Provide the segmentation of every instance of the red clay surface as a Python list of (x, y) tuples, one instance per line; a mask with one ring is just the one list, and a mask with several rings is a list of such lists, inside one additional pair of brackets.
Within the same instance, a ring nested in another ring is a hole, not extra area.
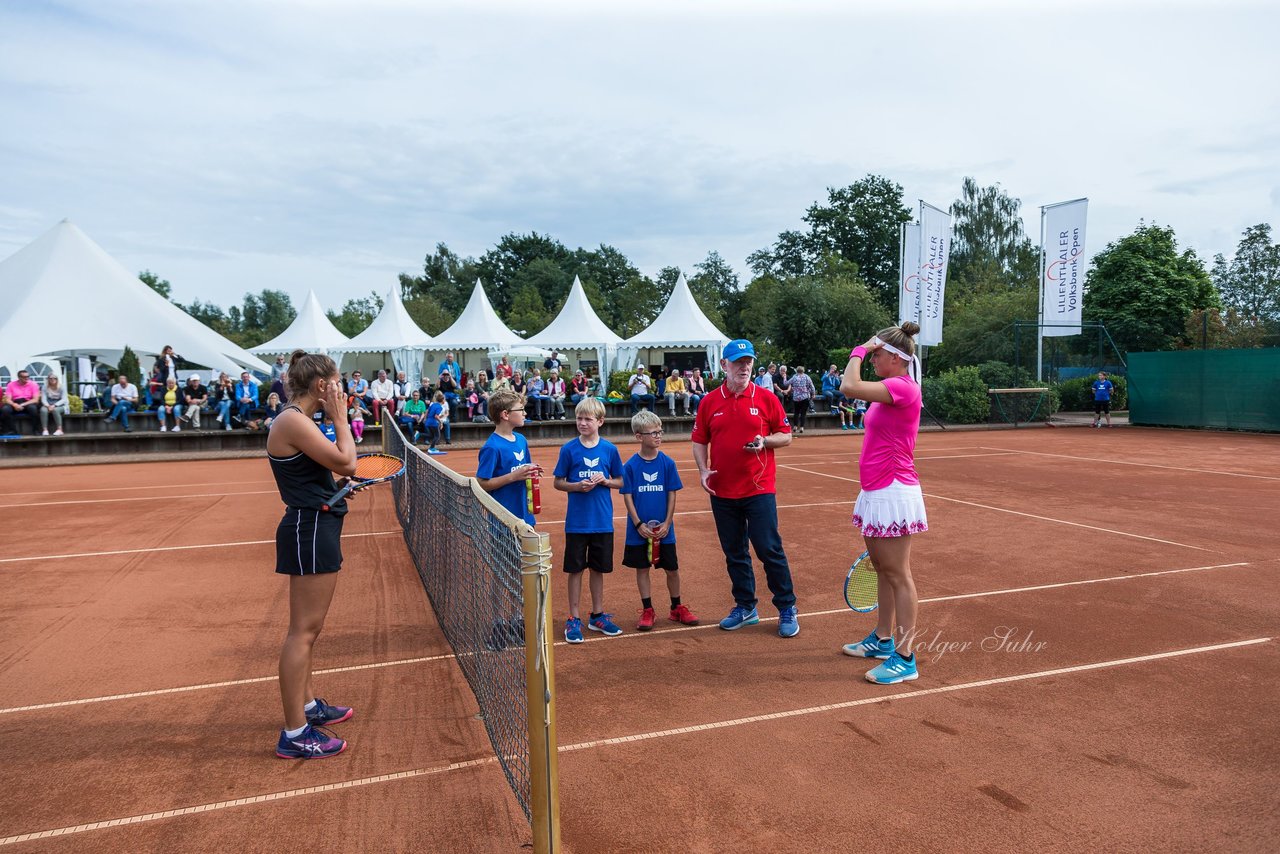
[[(1280, 437), (1125, 428), (923, 433), (917, 455), (932, 526), (912, 551), (921, 602), (919, 681), (885, 689), (863, 681), (868, 664), (839, 654), (840, 645), (865, 636), (873, 619), (844, 609), (839, 584), (860, 546), (850, 525), (859, 436), (800, 437), (779, 455), (779, 516), (801, 607), (801, 636), (782, 641), (760, 576), (762, 625), (728, 634), (713, 625), (732, 605), (722, 557), (686, 442), (666, 446), (687, 479), (676, 517), (685, 597), (704, 625), (635, 634), (635, 575), (619, 566), (605, 592), (625, 636), (557, 648), (562, 830), (566, 852), (1110, 850), (1271, 850), (1280, 824), (1273, 806), (1280, 728), (1274, 710), (1280, 624)], [(370, 490), (347, 518), (343, 577), (317, 655), (317, 668), (352, 668), (316, 677), (323, 697), (356, 707), (355, 719), (338, 727), (352, 748), (340, 757), (306, 764), (273, 758), (280, 715), (273, 670), (285, 622), (284, 581), (272, 573), (274, 527), (281, 509), (263, 460), (226, 460), (0, 471), (9, 540), (0, 556), (6, 594), (0, 605), (0, 720), (5, 726), (0, 846), (15, 851), (527, 851), (530, 833), (488, 747), (475, 704), (432, 615), (398, 531), (388, 489)], [(554, 610), (558, 637), (564, 615), (560, 550), (565, 496), (546, 488), (540, 526), (550, 532), (557, 559)], [(441, 458), (463, 474), (475, 471), (474, 450)], [(534, 459), (551, 468), (556, 448), (534, 448)], [(665, 617), (665, 589), (655, 576), (655, 603)], [(143, 816), (119, 827), (86, 826)]]

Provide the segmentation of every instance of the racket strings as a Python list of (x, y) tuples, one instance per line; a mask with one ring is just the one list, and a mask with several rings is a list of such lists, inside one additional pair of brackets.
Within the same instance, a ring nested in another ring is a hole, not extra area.
[(373, 454), (358, 458), (354, 478), (360, 480), (378, 479), (393, 475), (403, 469), (404, 465), (403, 461), (398, 458), (382, 454)]
[(857, 565), (846, 581), (846, 598), (851, 607), (868, 607), (875, 606), (878, 601), (878, 583), (877, 575), (873, 569), (869, 558), (864, 558)]

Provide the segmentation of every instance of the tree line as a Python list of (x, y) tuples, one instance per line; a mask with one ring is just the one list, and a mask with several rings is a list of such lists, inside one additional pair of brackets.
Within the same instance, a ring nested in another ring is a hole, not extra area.
[[(883, 176), (869, 175), (810, 204), (796, 228), (780, 232), (773, 243), (750, 254), (746, 260), (752, 278), (745, 283), (714, 249), (686, 275), (691, 291), (708, 318), (729, 336), (751, 338), (764, 358), (813, 367), (825, 365), (833, 349), (853, 345), (897, 318), (899, 226), (914, 219), (900, 185)], [(1191, 249), (1180, 249), (1172, 227), (1141, 221), (1133, 231), (1096, 253), (1085, 280), (1084, 321), (1104, 323), (1121, 352), (1205, 346), (1246, 347), (1280, 345), (1280, 252), (1266, 223), (1247, 228), (1231, 260), (1218, 253), (1209, 268)], [(411, 317), (429, 334), (439, 334), (459, 316), (479, 278), (500, 318), (523, 337), (543, 329), (562, 307), (576, 274), (598, 316), (624, 339), (644, 330), (663, 308), (682, 269), (670, 265), (647, 277), (621, 250), (608, 245), (571, 249), (552, 236), (533, 232), (506, 235), (479, 257), (461, 257), (441, 241), (426, 255), (420, 272), (399, 274), (399, 292)], [(966, 177), (952, 206), (953, 242), (946, 288), (944, 343), (930, 350), (929, 374), (958, 366), (1011, 360), (1011, 323), (1037, 318), (1040, 250), (1022, 228), (1021, 203), (997, 184), (985, 187)], [(199, 300), (179, 307), (244, 348), (259, 345), (283, 331), (297, 315), (287, 293), (266, 289), (226, 309)], [(327, 315), (345, 335), (359, 334), (383, 308), (381, 295), (353, 298)], [(172, 285), (147, 270), (139, 277), (167, 299)]]

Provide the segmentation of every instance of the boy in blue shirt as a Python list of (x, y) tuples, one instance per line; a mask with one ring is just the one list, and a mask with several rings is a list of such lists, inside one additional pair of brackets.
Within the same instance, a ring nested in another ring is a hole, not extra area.
[(1106, 426), (1111, 427), (1110, 410), (1110, 399), (1114, 387), (1105, 371), (1099, 371), (1097, 380), (1092, 383), (1094, 398), (1095, 416), (1092, 426), (1096, 428), (1100, 426), (1100, 420), (1105, 413)]
[(521, 397), (508, 389), (501, 389), (490, 397), (490, 413), (495, 429), (480, 450), (476, 479), (479, 486), (491, 494), (507, 510), (531, 526), (536, 521), (529, 507), (525, 481), (536, 474), (541, 475), (541, 468), (534, 463), (525, 437), (514, 430), (524, 425), (524, 403)]
[(640, 451), (631, 457), (624, 466), (622, 494), (626, 505), (629, 523), (625, 538), (623, 566), (635, 568), (642, 607), (636, 629), (640, 631), (652, 630), (656, 617), (651, 598), (650, 567), (657, 566), (665, 571), (667, 588), (671, 598), (670, 621), (695, 626), (699, 618), (681, 601), (678, 558), (673, 523), (676, 492), (683, 487), (674, 461), (660, 450), (663, 432), (661, 419), (654, 412), (643, 410), (632, 417), (631, 426), (640, 445)]
[(622, 488), (622, 462), (615, 446), (598, 435), (605, 418), (605, 406), (595, 398), (586, 398), (578, 404), (575, 411), (578, 436), (562, 446), (554, 472), (554, 487), (569, 494), (565, 525), (564, 571), (568, 574), (568, 600), (570, 616), (566, 622), (565, 638), (568, 643), (583, 643), (583, 636), (579, 609), (583, 570), (590, 570), (590, 591), (592, 603), (588, 628), (612, 637), (623, 633), (611, 620), (612, 615), (604, 612), (604, 576), (612, 571), (613, 547), (613, 512), (612, 497), (608, 490)]

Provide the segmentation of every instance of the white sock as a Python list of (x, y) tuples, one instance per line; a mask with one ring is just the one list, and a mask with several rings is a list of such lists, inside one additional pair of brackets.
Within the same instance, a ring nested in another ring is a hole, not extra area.
[(291, 739), (296, 738), (302, 734), (307, 727), (305, 724), (304, 726), (295, 730), (285, 730), (284, 733), (285, 737)]
[(317, 701), (314, 699), (308, 703), (304, 707), (304, 712), (309, 712), (315, 709), (317, 705)]

